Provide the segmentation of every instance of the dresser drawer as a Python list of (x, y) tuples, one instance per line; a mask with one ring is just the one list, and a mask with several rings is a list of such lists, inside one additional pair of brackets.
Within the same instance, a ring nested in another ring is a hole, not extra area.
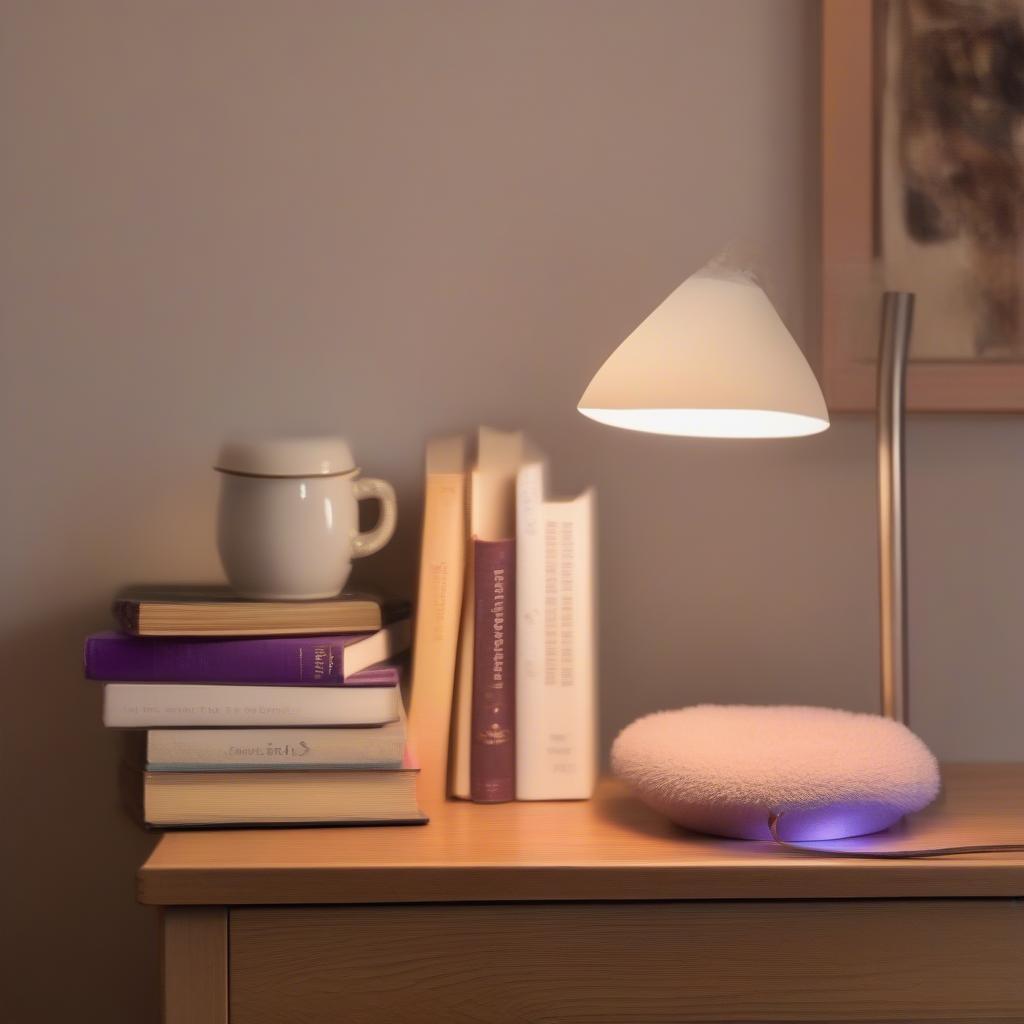
[(902, 900), (353, 905), (329, 907), (240, 908), (230, 911), (230, 1019), (233, 1024), (424, 1024), (428, 1022), (492, 1022), (496, 1024), (615, 1024), (702, 1021), (1024, 1021), (1024, 907), (1019, 900)]

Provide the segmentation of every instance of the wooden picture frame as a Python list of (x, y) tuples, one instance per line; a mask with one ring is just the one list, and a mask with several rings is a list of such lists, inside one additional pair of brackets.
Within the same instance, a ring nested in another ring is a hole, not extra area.
[[(867, 270), (852, 289), (850, 267), (867, 268), (876, 263), (878, 220), (876, 197), (876, 28), (882, 7), (871, 0), (824, 0), (822, 50), (822, 364), (824, 389), (830, 409), (837, 412), (874, 410), (876, 398), (876, 363), (867, 353), (876, 352), (881, 288), (869, 286)], [(908, 409), (913, 411), (1024, 412), (1024, 361), (916, 361), (910, 358), (907, 387)]]

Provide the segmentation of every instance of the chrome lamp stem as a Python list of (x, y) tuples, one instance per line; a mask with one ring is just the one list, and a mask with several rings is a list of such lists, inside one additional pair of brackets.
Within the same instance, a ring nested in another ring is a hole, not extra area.
[(905, 724), (909, 722), (908, 676), (906, 542), (904, 464), (904, 447), (906, 368), (913, 321), (914, 294), (905, 292), (885, 292), (883, 300), (881, 334), (878, 367), (877, 434), (880, 544), (881, 680), (881, 702), (883, 715)]

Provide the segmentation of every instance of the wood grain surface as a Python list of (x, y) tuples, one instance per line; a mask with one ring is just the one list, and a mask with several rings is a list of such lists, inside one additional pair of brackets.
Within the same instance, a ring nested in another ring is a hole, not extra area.
[[(983, 854), (919, 861), (880, 861), (833, 859), (788, 852), (766, 843), (716, 839), (685, 832), (647, 809), (613, 781), (605, 781), (592, 802), (517, 803), (489, 806), (452, 802), (442, 805), (428, 826), (396, 828), (249, 830), (171, 833), (164, 835), (138, 876), (141, 901), (166, 905), (397, 902), (418, 901), (859, 898), (916, 897), (1024, 897), (1024, 853)], [(874, 849), (1024, 842), (1024, 764), (946, 765), (943, 797), (929, 809), (882, 835), (834, 844)]]
[(348, 1024), (421, 1024), (426, 1021), (496, 1024), (615, 1024), (699, 1021), (1024, 1021), (1024, 911), (1010, 900), (786, 902), (782, 901), (588, 904), (441, 905), (309, 908), (247, 908), (231, 913), (232, 1024), (323, 1024), (343, 1020)]
[(162, 929), (163, 943), (163, 1024), (228, 1024), (228, 915), (223, 907), (168, 908), (163, 915)]

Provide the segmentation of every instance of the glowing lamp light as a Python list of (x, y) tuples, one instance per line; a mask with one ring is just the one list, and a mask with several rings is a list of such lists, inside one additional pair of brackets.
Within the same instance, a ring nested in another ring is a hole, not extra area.
[(808, 363), (766, 295), (751, 274), (714, 261), (679, 285), (611, 354), (592, 379), (577, 407), (583, 415), (610, 426), (652, 433), (697, 437), (772, 438), (812, 435), (828, 428), (829, 418), (820, 387)]

